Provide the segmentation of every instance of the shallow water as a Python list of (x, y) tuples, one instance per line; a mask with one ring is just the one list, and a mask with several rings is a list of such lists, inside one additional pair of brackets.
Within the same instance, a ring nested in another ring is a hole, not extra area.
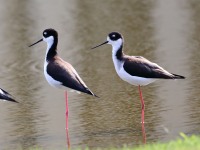
[(200, 45), (200, 21), (199, 17), (200, 3), (196, 0), (189, 1), (185, 0), (153, 0), (149, 1), (133, 0), (126, 1), (112, 0), (108, 1), (104, 0), (99, 1), (95, 0), (62, 0), (58, 1), (48, 0), (19, 0), (13, 1), (1, 0), (0, 11), (0, 41), (1, 45), (0, 58), (1, 64), (0, 68), (1, 86), (13, 95), (21, 104), (5, 102), (0, 102), (0, 150), (17, 149), (25, 149), (36, 146), (46, 149), (60, 149), (66, 147), (65, 122), (65, 107), (64, 92), (49, 86), (43, 75), (43, 66), (46, 44), (41, 43), (29, 49), (28, 45), (40, 39), (43, 30), (50, 27), (56, 29), (59, 34), (59, 42), (58, 51), (63, 59), (71, 63), (91, 90), (102, 98), (97, 99), (87, 95), (69, 91), (69, 128), (70, 140), (72, 148), (89, 146), (90, 148), (129, 145), (137, 145), (143, 142), (140, 119), (140, 104), (138, 88), (123, 82), (116, 74), (111, 57), (111, 47), (107, 45), (91, 51), (91, 47), (104, 41), (109, 32), (118, 31), (124, 35), (125, 41), (125, 53), (131, 55), (141, 55), (159, 64), (171, 72), (187, 76), (186, 80), (167, 81), (161, 80), (142, 88), (145, 102), (145, 121), (146, 143), (160, 141), (165, 142), (178, 137), (180, 132), (191, 134), (200, 134), (200, 68), (199, 53)]

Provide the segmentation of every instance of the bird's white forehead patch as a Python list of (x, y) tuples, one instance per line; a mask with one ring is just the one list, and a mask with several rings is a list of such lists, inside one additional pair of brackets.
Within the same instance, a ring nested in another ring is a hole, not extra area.
[(44, 32), (44, 35), (47, 35), (47, 32)]

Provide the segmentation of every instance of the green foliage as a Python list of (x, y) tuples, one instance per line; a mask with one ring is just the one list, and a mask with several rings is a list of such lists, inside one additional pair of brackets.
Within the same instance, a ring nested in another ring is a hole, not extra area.
[[(132, 147), (124, 146), (121, 148), (110, 148), (104, 149), (98, 148), (95, 150), (200, 150), (200, 137), (195, 135), (189, 136), (185, 135), (184, 133), (180, 133), (181, 138), (179, 138), (176, 140), (171, 141), (167, 143), (151, 143), (144, 145), (143, 145), (136, 147)], [(31, 148), (28, 150), (42, 150), (42, 148)], [(87, 148), (84, 150), (89, 150), (89, 148)], [(81, 150), (79, 149), (78, 149), (76, 150)]]
[(123, 148), (123, 150), (130, 150), (132, 150), (130, 149), (135, 150), (200, 150), (200, 137), (194, 135), (190, 136), (186, 136), (184, 133), (180, 133), (180, 136), (183, 137), (173, 141), (171, 141), (167, 143), (155, 143), (149, 144), (142, 146), (141, 146), (134, 148), (127, 148), (129, 149)]

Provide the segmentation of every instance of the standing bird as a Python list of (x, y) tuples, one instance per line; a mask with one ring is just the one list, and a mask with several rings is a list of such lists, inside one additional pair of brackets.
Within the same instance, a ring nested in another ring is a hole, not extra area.
[(0, 89), (0, 99), (4, 100), (18, 103), (16, 100), (14, 100), (10, 94), (1, 88)]
[(140, 86), (144, 86), (149, 84), (153, 82), (158, 79), (183, 79), (186, 77), (179, 75), (170, 73), (155, 63), (152, 62), (148, 60), (141, 56), (130, 56), (123, 53), (123, 46), (124, 40), (123, 42), (123, 37), (120, 33), (116, 32), (113, 32), (108, 34), (106, 42), (103, 43), (92, 48), (92, 49), (96, 48), (105, 44), (109, 44), (112, 45), (112, 57), (115, 68), (116, 71), (120, 78), (125, 81), (133, 85), (138, 86), (140, 97), (142, 107), (142, 111), (141, 122), (144, 123), (144, 110), (145, 106), (144, 101), (142, 96), (142, 92), (140, 88)]
[[(45, 58), (44, 67), (44, 74), (46, 79), (50, 85), (59, 88), (65, 88), (63, 89), (70, 88), (87, 94), (97, 97), (86, 85), (83, 81), (79, 76), (75, 69), (74, 69), (72, 65), (67, 62), (66, 62), (61, 58), (59, 57), (57, 53), (58, 35), (57, 31), (54, 31), (56, 30), (50, 28), (43, 31), (43, 38), (33, 44), (28, 47), (30, 47), (42, 41), (45, 41), (47, 44), (46, 54)], [(67, 91), (65, 92), (66, 100), (66, 125), (67, 135), (68, 133), (68, 100)]]

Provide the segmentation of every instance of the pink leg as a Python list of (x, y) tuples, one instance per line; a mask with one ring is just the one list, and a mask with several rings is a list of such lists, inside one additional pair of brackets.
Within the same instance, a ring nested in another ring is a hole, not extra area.
[(66, 90), (65, 94), (66, 104), (66, 130), (67, 142), (67, 146), (69, 150), (70, 148), (70, 140), (68, 130), (68, 113), (69, 115), (68, 106), (68, 95)]
[(141, 123), (144, 124), (144, 114), (145, 106), (144, 101), (142, 96), (142, 92), (140, 88), (140, 84), (138, 87), (140, 95), (141, 104), (142, 108), (141, 115)]
[(144, 123), (142, 123), (142, 132), (143, 140), (143, 144), (146, 144), (146, 135)]

